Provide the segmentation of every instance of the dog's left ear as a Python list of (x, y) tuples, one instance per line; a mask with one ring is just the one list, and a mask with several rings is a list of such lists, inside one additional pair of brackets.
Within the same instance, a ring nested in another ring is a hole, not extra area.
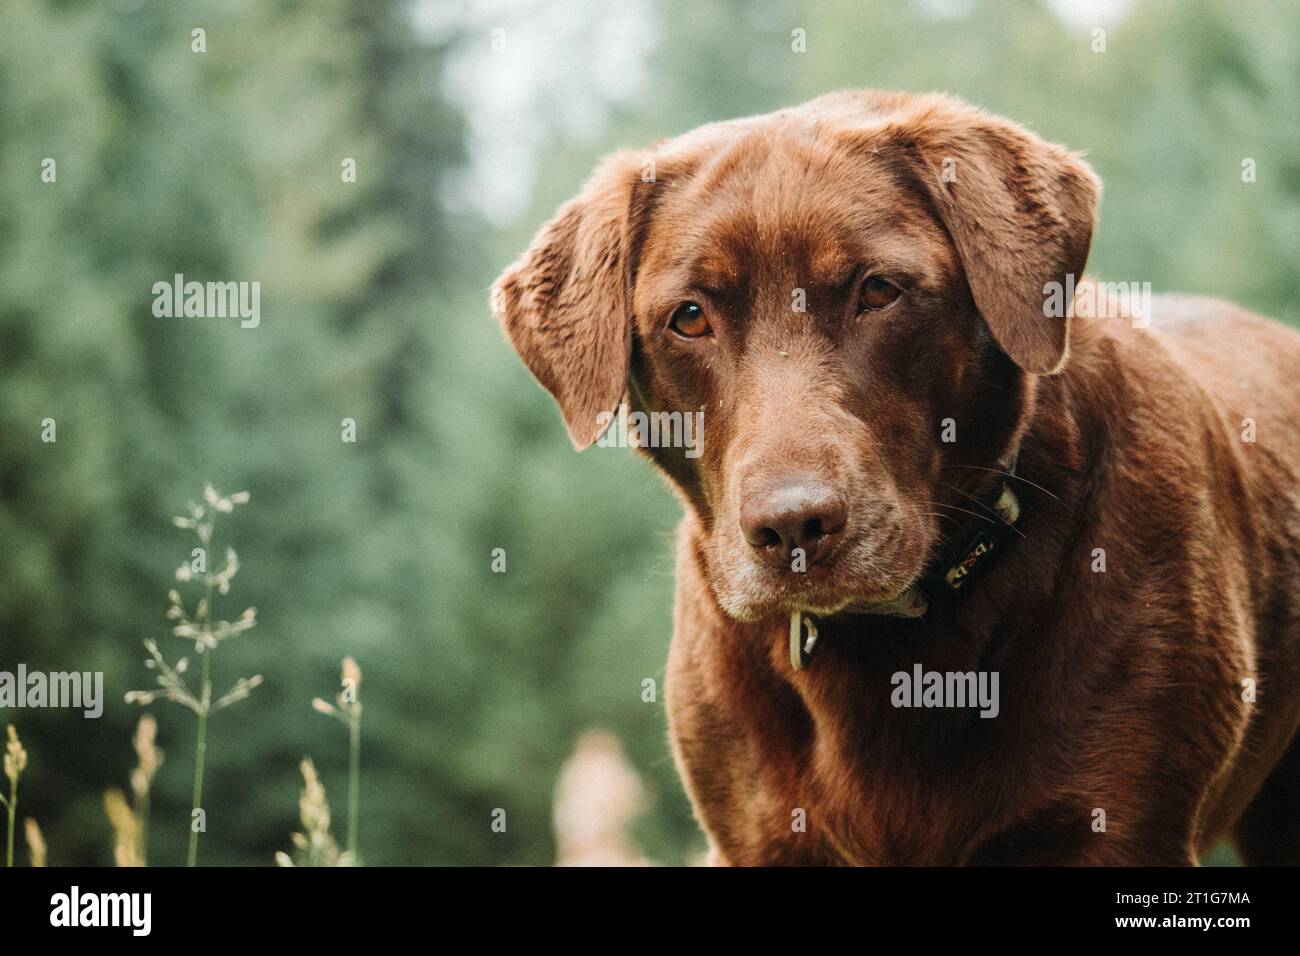
[(563, 206), (539, 232), (528, 250), (494, 284), (491, 304), (512, 344), (538, 381), (552, 394), (561, 410), (572, 443), (580, 451), (597, 440), (608, 421), (601, 413), (614, 411), (625, 394), (631, 347), (631, 258), (633, 205), (641, 174), (641, 156), (626, 151), (607, 158), (578, 195)]
[(1058, 370), (1065, 361), (1068, 341), (1068, 315), (1046, 306), (1063, 301), (1063, 292), (1081, 282), (1095, 224), (1102, 184), (1086, 163), (1064, 148), (1046, 142), (1018, 125), (945, 97), (917, 98), (875, 130), (874, 143), (905, 163), (929, 194), (958, 251), (974, 301), (999, 345), (1015, 363), (1030, 373), (1045, 374)]

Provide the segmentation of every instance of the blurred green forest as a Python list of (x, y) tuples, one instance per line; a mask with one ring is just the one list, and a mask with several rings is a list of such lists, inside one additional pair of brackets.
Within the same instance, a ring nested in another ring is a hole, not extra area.
[[(249, 490), (252, 500), (219, 526), (217, 548), (236, 547), (243, 568), (219, 613), (257, 606), (260, 627), (225, 644), (213, 663), (218, 688), (244, 673), (266, 676), (250, 700), (212, 718), (201, 863), (267, 865), (297, 827), (298, 760), (311, 754), (341, 815), (347, 739), (309, 703), (337, 692), (340, 658), (352, 654), (365, 672), (361, 850), (367, 864), (547, 864), (553, 859), (552, 792), (559, 767), (585, 727), (616, 732), (651, 793), (633, 834), (650, 859), (679, 864), (703, 849), (668, 753), (662, 702), (642, 701), (642, 680), (661, 680), (669, 636), (675, 499), (630, 451), (572, 452), (553, 407), (505, 344), (488, 310), (487, 287), (607, 150), (678, 133), (705, 121), (770, 110), (846, 85), (949, 91), (1085, 152), (1106, 185), (1090, 269), (1102, 277), (1219, 296), (1300, 324), (1300, 3), (1137, 0), (1106, 28), (1106, 52), (1094, 52), (1093, 28), (1037, 0), (605, 2), (306, 0), (6, 0), (0, 15), (0, 669), (104, 671), (107, 705), (99, 721), (61, 710), (0, 712), (19, 727), (30, 756), (19, 812), (43, 824), (52, 864), (113, 862), (102, 790), (126, 784), (139, 709), (122, 702), (125, 691), (149, 685), (141, 639), (155, 637), (172, 658), (184, 649), (162, 616), (191, 538), (170, 524), (208, 480), (224, 492)], [(165, 751), (153, 807), (152, 863), (181, 863), (187, 834), (194, 722), (175, 708), (155, 704)], [(178, 272), (190, 279), (262, 282), (261, 323), (153, 317), (151, 285)], [(507, 573), (491, 572), (492, 549), (505, 548)], [(489, 828), (494, 808), (508, 810), (506, 833)], [(356, 444), (339, 440), (346, 417), (357, 420)], [(57, 421), (57, 443), (40, 441), (44, 418)], [(41, 182), (44, 158), (57, 160), (57, 182)], [(206, 30), (207, 53), (191, 52), (194, 28)], [(806, 53), (791, 51), (793, 29), (806, 30)], [(344, 159), (357, 160), (357, 183), (341, 179)], [(1256, 160), (1257, 182), (1241, 181), (1245, 158)]]

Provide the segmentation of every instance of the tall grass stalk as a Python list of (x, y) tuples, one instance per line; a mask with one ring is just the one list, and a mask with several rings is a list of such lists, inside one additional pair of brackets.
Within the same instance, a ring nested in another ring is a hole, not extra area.
[(358, 837), (360, 770), (361, 724), (362, 707), (359, 698), (359, 687), (362, 677), (360, 668), (352, 657), (346, 657), (342, 663), (341, 684), (342, 688), (334, 704), (317, 697), (312, 703), (314, 709), (321, 713), (338, 719), (349, 728), (349, 770), (347, 824), (346, 842), (348, 855), (354, 864), (358, 862)]
[(28, 817), (24, 820), (25, 828), (25, 835), (31, 868), (42, 868), (46, 866), (47, 856), (47, 846), (39, 825), (34, 818)]
[(142, 867), (147, 865), (150, 794), (152, 780), (164, 757), (163, 753), (156, 745), (157, 723), (151, 715), (145, 713), (138, 723), (132, 740), (137, 757), (137, 766), (130, 772), (130, 784), (133, 798), (131, 802), (119, 788), (110, 788), (104, 792), (104, 809), (114, 834), (114, 860), (118, 867)]
[(205, 589), (191, 617), (178, 590), (169, 591), (170, 606), (166, 617), (174, 622), (173, 635), (193, 641), (201, 662), (200, 685), (196, 694), (184, 680), (189, 658), (182, 657), (174, 666), (168, 663), (153, 640), (143, 642), (150, 656), (145, 666), (157, 671), (160, 690), (131, 691), (125, 700), (147, 705), (162, 697), (193, 711), (197, 718), (194, 776), (187, 866), (196, 866), (198, 849), (199, 820), (202, 816), (202, 798), (209, 716), (247, 697), (262, 681), (261, 675), (237, 680), (227, 693), (213, 701), (211, 673), (211, 655), (222, 641), (256, 626), (256, 609), (249, 607), (234, 621), (216, 619), (214, 612), (215, 596), (229, 594), (231, 580), (240, 568), (235, 550), (226, 548), (224, 564), (215, 571), (208, 566), (207, 557), (212, 544), (216, 516), (250, 500), (247, 491), (222, 497), (209, 483), (204, 490), (205, 504), (190, 503), (189, 514), (172, 519), (177, 527), (194, 531), (199, 542), (190, 561), (178, 567), (175, 577), (181, 583), (201, 581)]
[(104, 809), (114, 833), (114, 864), (119, 867), (140, 867), (145, 864), (140, 854), (140, 821), (131, 808), (123, 792), (117, 788), (111, 788), (105, 791), (103, 801)]
[(137, 757), (137, 765), (131, 772), (130, 780), (134, 798), (133, 810), (138, 824), (138, 853), (142, 865), (147, 865), (150, 816), (150, 804), (152, 781), (164, 758), (164, 752), (156, 746), (157, 724), (152, 715), (146, 714), (140, 718), (133, 740), (133, 744)]
[(198, 713), (194, 776), (192, 794), (192, 805), (191, 826), (187, 854), (187, 867), (195, 867), (197, 860), (199, 830), (195, 825), (195, 811), (202, 807), (202, 794), (203, 780), (206, 758), (206, 741), (207, 719), (210, 708), (211, 690), (210, 668), (212, 655), (208, 653), (203, 656), (201, 683), (201, 707)]
[(348, 798), (348, 814), (346, 839), (348, 852), (354, 860), (357, 858), (358, 848), (359, 795), (360, 777), (360, 718), (358, 709), (357, 715), (350, 723), (349, 779)]
[(8, 737), (3, 764), (4, 773), (9, 782), (9, 793), (7, 797), (0, 793), (0, 802), (5, 806), (7, 816), (5, 866), (13, 867), (14, 843), (17, 805), (18, 783), (22, 773), (26, 767), (28, 758), (13, 725), (8, 725), (7, 732)]

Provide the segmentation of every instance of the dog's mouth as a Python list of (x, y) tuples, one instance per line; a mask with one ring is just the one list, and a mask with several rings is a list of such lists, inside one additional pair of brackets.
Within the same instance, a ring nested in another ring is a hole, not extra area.
[(738, 621), (751, 622), (774, 616), (788, 616), (795, 611), (819, 617), (827, 617), (843, 613), (878, 613), (879, 609), (893, 607), (906, 608), (909, 596), (922, 571), (922, 566), (914, 560), (902, 559), (886, 570), (866, 561), (854, 561), (851, 553), (832, 565), (811, 567), (802, 573), (783, 573), (766, 568), (746, 567), (721, 586), (713, 588), (723, 610)]
[(818, 617), (827, 617), (843, 613), (871, 613), (878, 610), (903, 605), (913, 591), (910, 581), (906, 586), (845, 595), (825, 595), (815, 592), (795, 595), (778, 603), (774, 608), (784, 614), (800, 612)]

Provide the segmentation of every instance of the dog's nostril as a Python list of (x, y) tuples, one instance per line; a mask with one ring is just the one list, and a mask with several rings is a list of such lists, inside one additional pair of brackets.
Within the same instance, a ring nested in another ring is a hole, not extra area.
[(806, 482), (779, 487), (747, 498), (741, 509), (742, 530), (748, 543), (760, 553), (764, 559), (775, 566), (791, 565), (796, 550), (802, 551), (808, 565), (821, 560), (830, 551), (829, 538), (844, 527), (847, 515), (847, 508), (843, 498), (831, 487), (817, 482)]

